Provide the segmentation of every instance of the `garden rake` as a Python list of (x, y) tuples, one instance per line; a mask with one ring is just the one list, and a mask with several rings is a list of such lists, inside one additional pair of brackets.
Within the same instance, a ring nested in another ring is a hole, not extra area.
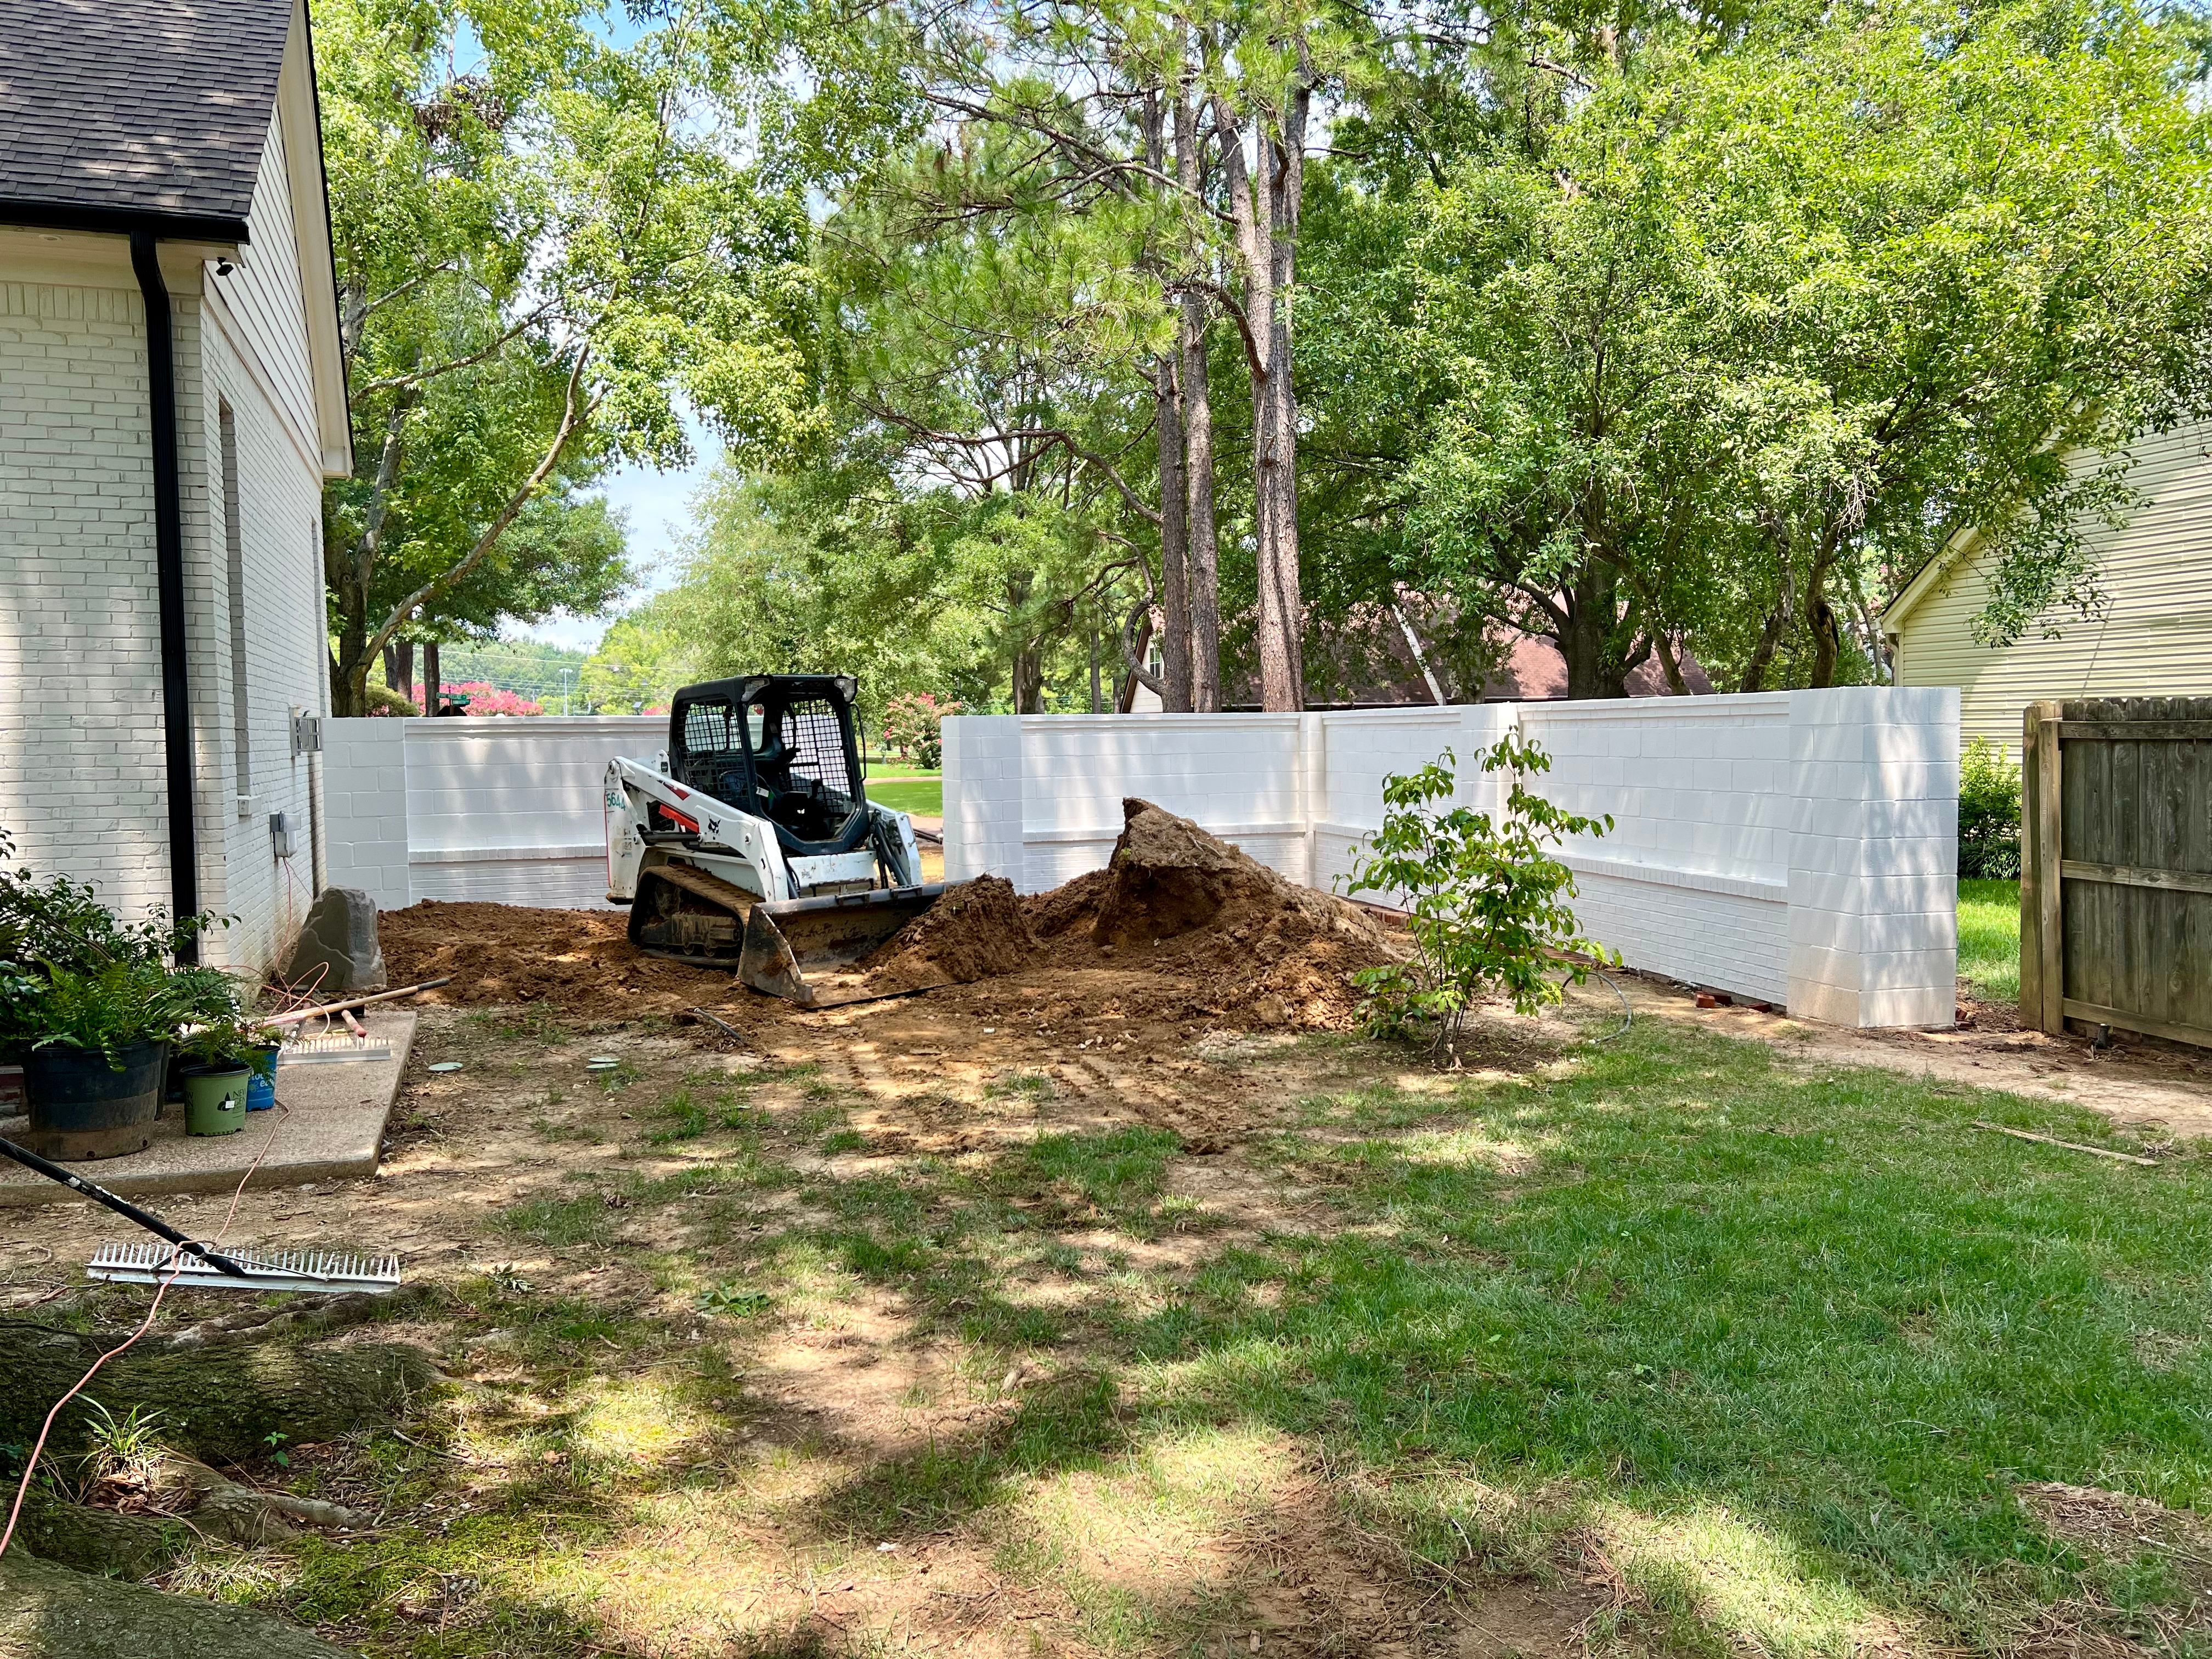
[(0, 1154), (103, 1206), (166, 1241), (168, 1248), (148, 1244), (101, 1243), (86, 1267), (89, 1278), (112, 1283), (152, 1284), (170, 1283), (182, 1287), (284, 1292), (389, 1292), (401, 1284), (398, 1255), (374, 1256), (313, 1250), (220, 1252), (189, 1238), (159, 1218), (63, 1167), (0, 1137)]

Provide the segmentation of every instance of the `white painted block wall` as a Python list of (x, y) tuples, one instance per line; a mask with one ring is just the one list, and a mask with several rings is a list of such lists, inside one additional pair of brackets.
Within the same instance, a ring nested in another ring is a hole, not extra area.
[(325, 862), (329, 884), (364, 888), (383, 908), (398, 908), (423, 900), (477, 901), (557, 908), (606, 907), (603, 788), (605, 767), (617, 755), (651, 760), (666, 744), (666, 719), (648, 716), (493, 719), (349, 719), (327, 721), (325, 738)]
[(1614, 818), (1610, 834), (1578, 839), (1561, 853), (1577, 878), (1577, 913), (1586, 930), (1636, 966), (1845, 1025), (1948, 1025), (1954, 993), (1958, 697), (1949, 688), (1846, 690), (1583, 703), (1503, 704), (1297, 715), (957, 717), (945, 726), (947, 879), (996, 872), (1032, 893), (1104, 865), (1120, 827), (1121, 798), (1138, 795), (1191, 818), (1292, 878), (1340, 891), (1360, 842), (1381, 824), (1382, 779), (1455, 751), (1462, 804), (1498, 811), (1504, 781), (1474, 772), (1475, 757), (1516, 727), (1552, 757), (1553, 768), (1529, 786), (1579, 815)]
[[(1121, 825), (1122, 799), (1139, 795), (1192, 818), (1294, 879), (1340, 889), (1360, 842), (1381, 824), (1382, 779), (1455, 751), (1462, 804), (1498, 811), (1504, 781), (1474, 770), (1478, 755), (1517, 728), (1554, 761), (1532, 787), (1584, 816), (1613, 815), (1614, 830), (1563, 850), (1581, 889), (1575, 906), (1586, 930), (1637, 966), (1846, 1025), (1948, 1024), (1954, 988), (1958, 694), (1950, 689), (1858, 689), (1680, 700), (1482, 706), (1292, 715), (957, 717), (945, 726), (945, 867), (949, 881), (994, 872), (1035, 893), (1105, 863)], [(570, 908), (605, 903), (601, 775), (615, 754), (651, 758), (666, 741), (663, 720), (585, 718), (331, 720), (325, 750), (328, 880), (366, 889), (386, 908), (436, 897)]]

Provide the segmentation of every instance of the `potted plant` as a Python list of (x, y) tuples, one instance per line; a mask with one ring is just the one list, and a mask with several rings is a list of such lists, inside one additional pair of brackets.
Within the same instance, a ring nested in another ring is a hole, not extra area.
[(57, 967), (27, 981), (33, 989), (17, 1003), (11, 1017), (18, 1042), (27, 1036), (24, 1066), (33, 1144), (46, 1156), (66, 1160), (119, 1156), (149, 1145), (171, 1036), (177, 1024), (179, 999), (169, 972), (157, 963), (124, 959), (87, 971)]
[(242, 1126), (256, 1046), (254, 1032), (234, 1012), (212, 1015), (183, 1029), (177, 1041), (186, 1109), (186, 1133), (194, 1136), (232, 1133)]
[[(202, 970), (175, 971), (169, 966), (185, 944), (218, 922), (206, 915), (173, 921), (157, 908), (137, 923), (125, 923), (100, 902), (92, 886), (57, 876), (40, 880), (24, 870), (0, 867), (0, 1053), (21, 1061), (33, 1140), (46, 1155), (66, 1159), (121, 1155), (146, 1146), (158, 1108), (169, 1040), (181, 1019), (215, 1003), (216, 987)], [(235, 1014), (235, 990), (218, 974), (222, 1006)], [(0, 864), (14, 853), (5, 831), (0, 830)]]

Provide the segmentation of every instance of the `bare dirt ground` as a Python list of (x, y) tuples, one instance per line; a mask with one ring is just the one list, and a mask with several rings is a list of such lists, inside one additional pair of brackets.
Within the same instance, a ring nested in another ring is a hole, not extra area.
[[(936, 1651), (989, 1656), (1119, 1650), (1414, 1655), (1565, 1654), (1603, 1597), (1583, 1585), (1502, 1582), (1446, 1599), (1392, 1547), (1348, 1521), (1309, 1452), (1279, 1433), (1196, 1431), (1124, 1466), (1050, 1475), (1012, 1506), (957, 1491), (975, 1447), (1031, 1431), (1090, 1379), (1024, 1358), (1024, 1311), (1082, 1314), (1107, 1283), (1124, 1302), (1268, 1231), (1326, 1226), (1325, 1212), (1243, 1152), (1300, 1096), (1346, 1075), (1339, 1045), (1207, 1023), (1191, 993), (1136, 969), (1050, 969), (813, 1016), (732, 988), (726, 974), (622, 961), (614, 949), (583, 952), (586, 982), (652, 1004), (597, 1022), (562, 1017), (561, 1000), (427, 1008), (385, 1166), (374, 1180), (245, 1194), (228, 1238), (262, 1244), (374, 1244), (457, 1298), (452, 1313), (408, 1325), (467, 1391), (425, 1455), (410, 1456), (386, 1500), (474, 1540), (442, 1574), (434, 1562), (400, 1571), (404, 1588), (325, 1627), (380, 1653), (481, 1615), (455, 1581), (489, 1582), (496, 1557), (510, 1599), (567, 1606), (586, 1589), (592, 1645), (544, 1650), (632, 1654)], [(836, 1219), (781, 1179), (830, 1172), (848, 1189), (898, 1182), (917, 1158), (979, 1173), (1044, 1139), (1164, 1129), (1183, 1149), (1158, 1200), (1168, 1222), (1133, 1224), (1094, 1184), (1040, 1176), (1006, 1197), (1054, 1224), (1050, 1250), (991, 1261), (981, 1328), (807, 1261), (786, 1265), (819, 1292), (765, 1319), (713, 1304), (720, 1274), (750, 1280), (759, 1241)], [(51, 1298), (110, 1224), (75, 1204), (14, 1213), (0, 1252), (0, 1299), (18, 1308)], [(554, 1488), (618, 1468), (618, 1498), (568, 1545), (517, 1554), (514, 1540), (469, 1530), (526, 1480)], [(179, 1225), (212, 1232), (230, 1200), (179, 1198), (161, 1206)], [(664, 1012), (696, 1004), (743, 1024), (743, 1044)], [(513, 928), (597, 934), (597, 920), (519, 913)], [(732, 1192), (726, 1172), (736, 1143), (775, 1176)], [(335, 1491), (376, 1503), (356, 1448)], [(222, 1573), (179, 1586), (236, 1593)]]

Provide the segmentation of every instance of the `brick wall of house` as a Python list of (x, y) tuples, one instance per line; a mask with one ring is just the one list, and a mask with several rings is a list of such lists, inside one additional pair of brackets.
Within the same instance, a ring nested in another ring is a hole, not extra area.
[(152, 489), (143, 305), (126, 274), (123, 286), (0, 280), (0, 822), (12, 832), (21, 863), (95, 882), (107, 902), (132, 913), (169, 896)]
[[(24, 866), (93, 882), (106, 902), (129, 916), (168, 902), (171, 887), (143, 304), (121, 238), (70, 238), (51, 260), (0, 246), (0, 271), (31, 271), (40, 280), (0, 280), (0, 815)], [(165, 256), (175, 349), (190, 701), (198, 779), (194, 806), (201, 906), (240, 921), (209, 940), (209, 960), (258, 973), (287, 946), (312, 894), (310, 767), (290, 754), (290, 710), (325, 708), (319, 538), (321, 478), (313, 439), (236, 310), (200, 292), (213, 268)], [(242, 581), (232, 580), (222, 484), (221, 410), (234, 416)], [(240, 604), (252, 799), (241, 811), (232, 606)], [(289, 870), (272, 857), (268, 815), (287, 813), (298, 849)]]

